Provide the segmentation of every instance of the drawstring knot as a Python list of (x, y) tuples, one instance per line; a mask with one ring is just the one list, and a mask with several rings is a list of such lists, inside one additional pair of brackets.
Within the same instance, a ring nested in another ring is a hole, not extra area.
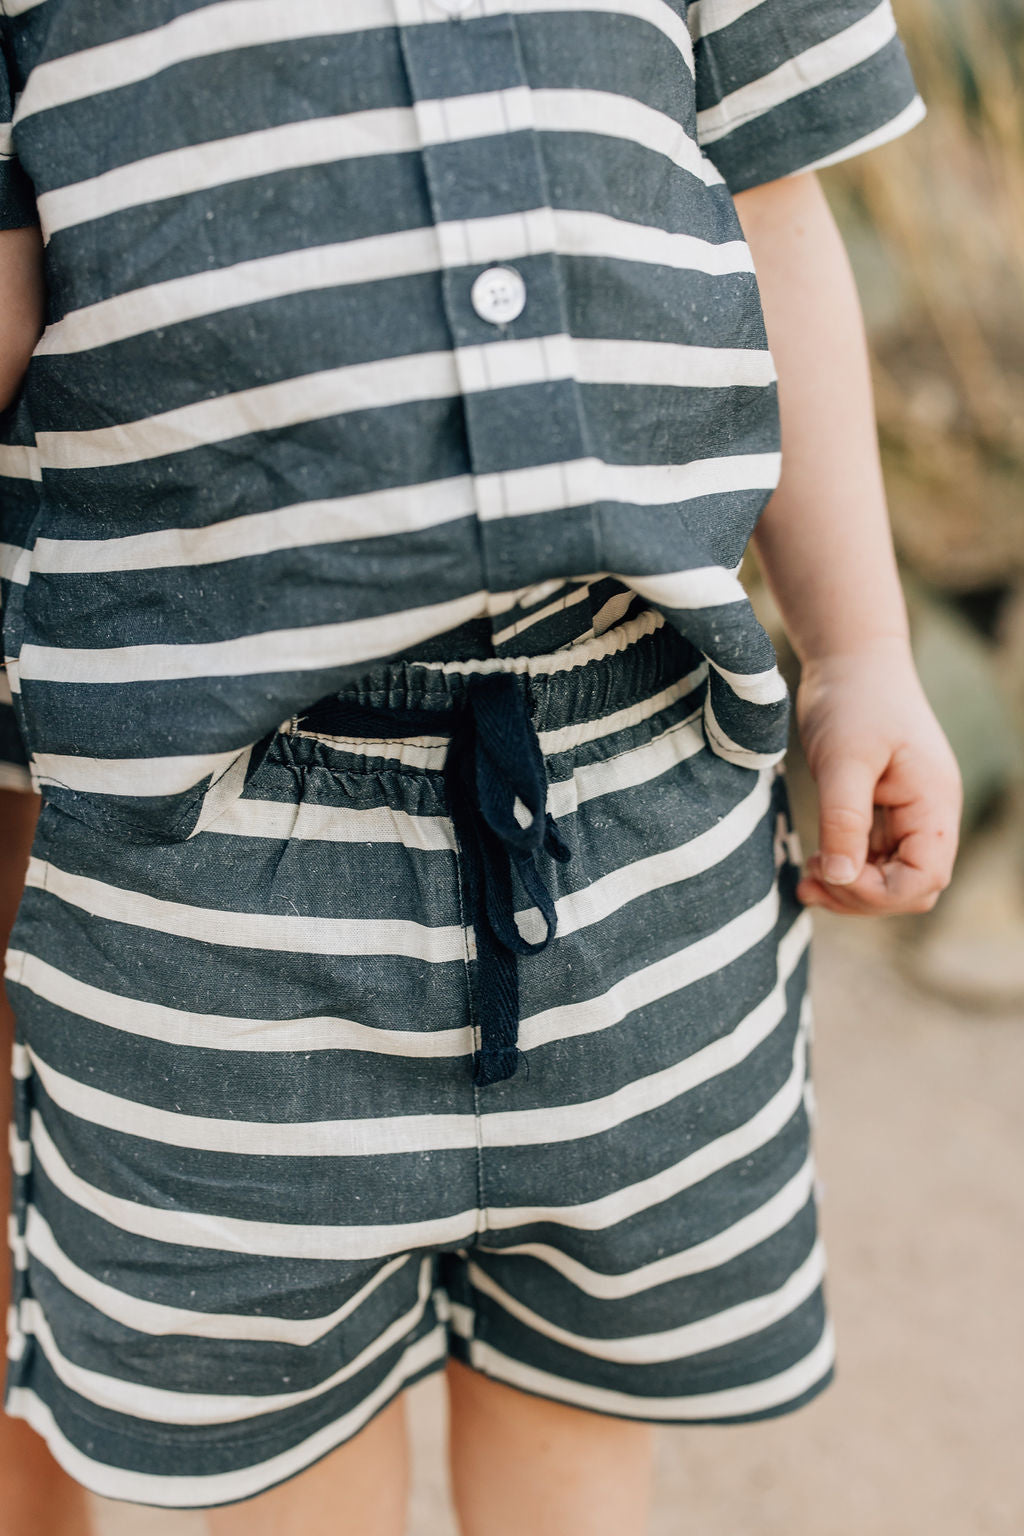
[[(453, 717), (452, 711), (377, 707), (335, 697), (305, 714), (303, 724), (375, 738), (452, 731), (444, 772), (447, 803), (462, 855), (476, 944), (475, 1009), (480, 1028), (480, 1047), (474, 1059), (473, 1082), (482, 1086), (514, 1075), (521, 1055), (517, 1044), (519, 1019), (518, 956), (540, 953), (553, 941), (558, 923), (555, 904), (536, 862), (541, 852), (563, 864), (573, 857), (547, 807), (547, 782), (544, 761), (523, 681), (513, 673), (470, 675), (463, 705)], [(516, 924), (516, 877), (545, 926), (543, 939), (527, 941)]]
[[(466, 706), (451, 739), (445, 770), (448, 804), (465, 862), (477, 944), (477, 1008), (482, 1044), (474, 1064), (474, 1082), (481, 1085), (511, 1077), (519, 1062), (518, 1036), (519, 1006), (517, 955), (535, 954), (546, 948), (556, 934), (557, 918), (554, 901), (536, 864), (537, 855), (543, 851), (560, 863), (573, 857), (546, 805), (547, 783), (543, 756), (519, 677), (509, 673), (472, 676), (467, 687)], [(516, 925), (514, 873), (546, 926), (543, 939), (528, 942)], [(525, 822), (516, 817), (517, 802), (530, 818)]]

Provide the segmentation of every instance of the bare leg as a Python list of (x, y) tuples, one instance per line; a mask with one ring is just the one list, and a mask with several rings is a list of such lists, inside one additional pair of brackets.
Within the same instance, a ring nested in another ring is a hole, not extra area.
[(358, 1434), (303, 1473), (253, 1499), (207, 1512), (209, 1536), (314, 1536), (403, 1536), (408, 1494), (408, 1459), (404, 1395), (397, 1397)]
[(16, 1421), (4, 1415), (0, 1421), (0, 1486), (3, 1490), (2, 1528), (7, 1536), (88, 1536), (91, 1531), (86, 1491), (57, 1466), (42, 1439), (22, 1421)]
[(463, 1536), (603, 1536), (642, 1536), (648, 1525), (653, 1459), (653, 1434), (651, 1425), (605, 1416), (539, 1398), (487, 1378), (452, 1359), (447, 1368), (450, 1409), (450, 1451), (453, 1495)]

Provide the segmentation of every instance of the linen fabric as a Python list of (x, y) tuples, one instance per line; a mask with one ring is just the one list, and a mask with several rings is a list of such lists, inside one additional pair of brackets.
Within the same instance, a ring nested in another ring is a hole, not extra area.
[[(776, 386), (751, 259), (732, 203), (735, 191), (858, 153), (909, 128), (923, 113), (886, 0), (472, 0), (459, 10), (419, 0), (6, 0), (0, 20), (9, 122), (0, 132), (3, 222), (13, 226), (38, 216), (45, 240), (48, 322), (0, 445), (6, 658), (19, 729), (5, 731), (8, 753), (24, 741), (35, 786), (72, 813), (144, 840), (176, 801), (182, 827), (198, 819), (208, 789), (265, 732), (384, 658), (519, 650), (519, 623), (564, 598), (584, 637), (608, 600), (657, 607), (709, 660), (704, 727), (715, 751), (734, 764), (770, 765), (785, 746), (786, 692), (736, 574), (748, 537), (780, 474)], [(474, 283), (493, 266), (511, 268), (526, 289), (522, 313), (500, 325), (473, 306)]]
[[(480, 671), (516, 672), (527, 694), (546, 767), (549, 809), (572, 855), (567, 863), (539, 856), (559, 921), (552, 945), (519, 961), (521, 1069), (511, 1079), (475, 1087), (470, 1066), (479, 1041), (475, 936), (467, 924), (465, 868), (443, 796), (447, 736), (353, 739), (299, 718), (261, 744), (260, 761), (195, 836), (148, 846), (88, 826), (51, 802), (44, 806), (7, 965), (17, 1016), (13, 1308), (6, 1408), (43, 1433), (59, 1463), (96, 1493), (146, 1504), (203, 1507), (244, 1499), (295, 1474), (356, 1432), (404, 1386), (456, 1358), (513, 1387), (598, 1412), (661, 1422), (731, 1422), (793, 1411), (832, 1379), (833, 1348), (816, 1211), (806, 975), (810, 918), (794, 898), (799, 859), (780, 766), (740, 767), (710, 750), (701, 724), (706, 661), (651, 611), (554, 656), (384, 666), (342, 692), (342, 703), (394, 709), (455, 709)], [(539, 917), (524, 904), (517, 921), (536, 940)]]

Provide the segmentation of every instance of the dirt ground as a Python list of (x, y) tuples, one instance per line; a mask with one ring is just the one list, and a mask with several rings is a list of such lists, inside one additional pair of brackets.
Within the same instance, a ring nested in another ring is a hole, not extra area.
[[(836, 1383), (794, 1415), (756, 1425), (660, 1430), (656, 1515), (649, 1536), (1018, 1536), (1024, 1531), (1024, 1477), (1019, 1449), (1024, 1428), (1024, 1115), (1024, 1012), (969, 1015), (908, 985), (890, 962), (876, 924), (820, 916), (814, 968), (819, 1169), (824, 1185), (822, 1212), (839, 1357)], [(436, 1378), (412, 1391), (416, 1488), (408, 1536), (455, 1536), (443, 1482), (443, 1391)], [(203, 1536), (204, 1519), (109, 1505), (99, 1508), (101, 1536)]]

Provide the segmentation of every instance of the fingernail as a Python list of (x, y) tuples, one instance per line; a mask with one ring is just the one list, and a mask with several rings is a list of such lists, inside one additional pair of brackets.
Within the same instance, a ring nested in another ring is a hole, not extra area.
[(832, 884), (844, 884), (852, 882), (856, 878), (857, 870), (855, 864), (847, 855), (825, 855), (822, 862), (823, 875), (826, 882)]

